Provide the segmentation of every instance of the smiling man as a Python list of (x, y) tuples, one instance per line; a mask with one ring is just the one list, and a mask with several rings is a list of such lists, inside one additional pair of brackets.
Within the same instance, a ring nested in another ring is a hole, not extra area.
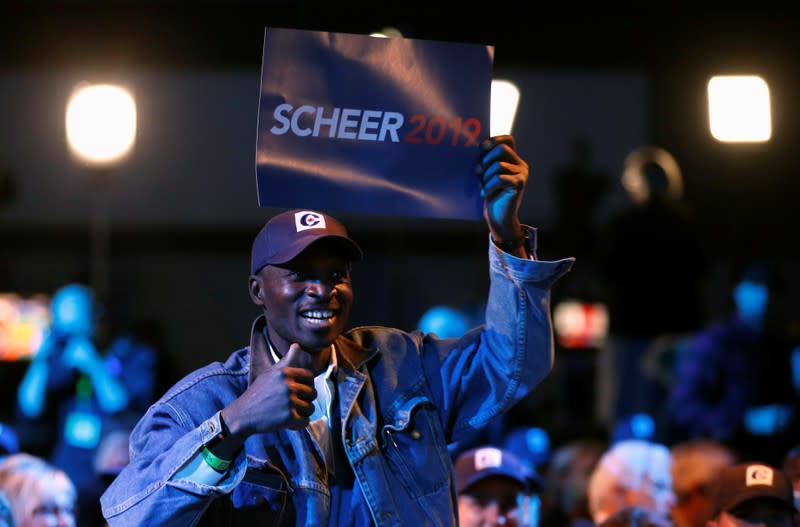
[(253, 241), (249, 295), (264, 311), (253, 323), (249, 346), (182, 379), (148, 410), (131, 434), (131, 460), (102, 497), (103, 512), (110, 525), (344, 526), (457, 525), (455, 479), (447, 445), (471, 434), (528, 394), (552, 368), (553, 344), (549, 302), (551, 286), (572, 267), (572, 258), (549, 262), (535, 259), (536, 230), (520, 223), (518, 212), (528, 175), (528, 165), (518, 156), (511, 135), (486, 139), (476, 170), (485, 199), (483, 212), (487, 223), (490, 282), (485, 324), (459, 338), (441, 339), (434, 335), (375, 326), (346, 329), (353, 296), (350, 278), (351, 263), (362, 258), (362, 251), (338, 220), (320, 211), (289, 210), (269, 220)]

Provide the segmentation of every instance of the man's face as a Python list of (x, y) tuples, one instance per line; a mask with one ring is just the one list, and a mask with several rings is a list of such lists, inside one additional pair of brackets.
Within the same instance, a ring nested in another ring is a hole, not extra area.
[(503, 525), (513, 527), (519, 525), (517, 503), (517, 497), (522, 489), (521, 485), (508, 478), (502, 477), (486, 477), (468, 488), (458, 496), (458, 508), (459, 522), (462, 527), (489, 527)]
[(266, 316), (270, 340), (281, 354), (285, 353), (292, 343), (299, 343), (304, 350), (311, 352), (319, 351), (330, 346), (346, 326), (352, 301), (352, 291), (350, 279), (350, 262), (329, 244), (319, 242), (312, 245), (290, 262), (277, 266), (267, 265), (253, 278), (260, 281), (263, 296), (260, 300)]

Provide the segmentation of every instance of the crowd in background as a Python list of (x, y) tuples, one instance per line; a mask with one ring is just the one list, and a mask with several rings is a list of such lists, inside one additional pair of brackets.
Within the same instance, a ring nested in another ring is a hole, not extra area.
[[(632, 408), (590, 432), (570, 434), (536, 425), (547, 417), (511, 412), (479, 436), (451, 446), (462, 525), (518, 525), (550, 527), (614, 527), (618, 525), (704, 527), (725, 512), (767, 516), (766, 525), (794, 525), (775, 521), (783, 515), (741, 505), (748, 500), (730, 498), (733, 504), (721, 509), (718, 485), (736, 485), (735, 475), (724, 476), (723, 468), (774, 470), (773, 485), (786, 475), (790, 487), (767, 486), (762, 494), (741, 494), (780, 507), (782, 503), (800, 507), (800, 436), (797, 421), (798, 383), (792, 376), (795, 343), (766, 317), (770, 295), (781, 288), (773, 270), (759, 263), (745, 268), (731, 288), (735, 309), (729, 320), (717, 321), (696, 333), (673, 340), (659, 352), (671, 355), (664, 362), (671, 371), (666, 399), (648, 407), (644, 399), (628, 401)], [(97, 322), (91, 289), (79, 284), (68, 284), (53, 295), (53, 324), (39, 354), (32, 360), (18, 388), (17, 420), (0, 425), (0, 525), (36, 526), (44, 525), (101, 527), (104, 523), (97, 504), (98, 496), (128, 461), (128, 433), (136, 419), (156, 397), (157, 355), (155, 348), (132, 333), (114, 337), (104, 351), (95, 346), (93, 336)], [(446, 337), (458, 334), (476, 322), (476, 312), (436, 305), (420, 319), (420, 328)], [(649, 363), (632, 366), (646, 372)]]
[[(577, 241), (579, 252), (598, 256), (586, 274), (603, 283), (612, 324), (604, 346), (592, 351), (597, 361), (590, 384), (597, 387), (594, 413), (583, 426), (567, 429), (557, 426), (546, 403), (547, 384), (477, 436), (450, 446), (461, 525), (517, 525), (531, 527), (728, 527), (742, 521), (772, 527), (797, 526), (800, 489), (800, 341), (783, 306), (785, 283), (773, 263), (748, 257), (730, 281), (730, 316), (719, 320), (703, 321), (699, 306), (699, 283), (710, 266), (694, 236), (689, 212), (672, 204), (674, 192), (651, 181), (644, 201), (612, 220), (596, 240), (585, 232), (565, 239)], [(163, 378), (166, 358), (151, 336), (133, 330), (101, 340), (97, 333), (101, 318), (92, 290), (82, 284), (68, 284), (52, 295), (52, 325), (19, 384), (11, 422), (0, 424), (0, 525), (103, 527), (98, 497), (128, 461), (128, 434), (139, 417), (174, 378)], [(441, 306), (432, 307), (419, 321), (419, 328), (442, 337), (459, 336), (481, 322), (481, 306)]]

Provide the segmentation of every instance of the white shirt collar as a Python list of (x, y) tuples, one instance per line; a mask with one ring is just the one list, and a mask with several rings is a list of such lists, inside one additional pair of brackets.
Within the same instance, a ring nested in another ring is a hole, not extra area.
[[(338, 365), (334, 346), (333, 344), (330, 346), (331, 350), (329, 364), (327, 369), (323, 372), (316, 376), (315, 379), (321, 376), (327, 380), (331, 378), (336, 369)], [(277, 354), (271, 343), (267, 338), (267, 343), (269, 347), (270, 353), (274, 363), (280, 362), (281, 358)]]

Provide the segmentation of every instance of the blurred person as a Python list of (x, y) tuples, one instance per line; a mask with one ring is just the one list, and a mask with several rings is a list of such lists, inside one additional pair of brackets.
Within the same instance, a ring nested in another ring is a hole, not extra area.
[(792, 483), (794, 500), (797, 509), (800, 510), (800, 443), (789, 450), (785, 455), (782, 464), (782, 468), (789, 478)]
[(0, 489), (7, 497), (10, 503), (16, 527), (75, 527), (77, 523), (77, 491), (69, 477), (64, 471), (52, 465), (41, 458), (25, 453), (17, 453), (6, 458), (0, 464)]
[(505, 433), (502, 439), (501, 447), (511, 452), (531, 469), (539, 472), (542, 467), (546, 467), (550, 461), (552, 455), (550, 435), (545, 429), (537, 426), (516, 426)]
[(557, 168), (554, 180), (554, 192), (556, 200), (556, 215), (553, 223), (555, 227), (554, 235), (562, 248), (567, 248), (579, 258), (586, 257), (585, 264), (591, 261), (590, 256), (594, 249), (596, 231), (595, 226), (595, 213), (602, 201), (605, 194), (613, 188), (613, 181), (609, 174), (595, 165), (593, 145), (589, 136), (576, 136), (571, 143), (571, 158)]
[(779, 465), (782, 456), (800, 437), (798, 414), (800, 399), (800, 386), (795, 386), (792, 374), (792, 354), (796, 353), (797, 341), (788, 330), (781, 304), (784, 285), (777, 266), (769, 262), (755, 262), (746, 266), (736, 276), (730, 292), (735, 309), (727, 319), (712, 322), (690, 340), (677, 364), (676, 381), (669, 400), (671, 427), (675, 438), (710, 438), (725, 442), (743, 458), (758, 458)]
[(631, 506), (619, 510), (604, 520), (598, 527), (672, 527), (673, 524), (668, 516), (664, 514), (658, 513), (642, 506)]
[(113, 339), (105, 351), (98, 335), (101, 308), (92, 289), (84, 284), (71, 283), (58, 288), (51, 301), (51, 323), (41, 344), (19, 384), (17, 402), (19, 416), (15, 425), (26, 432), (23, 441), (24, 450), (40, 455), (67, 473), (78, 491), (83, 527), (93, 527), (101, 524), (99, 497), (107, 485), (94, 470), (93, 459), (102, 438), (109, 430), (127, 421), (130, 428), (154, 400), (157, 358), (155, 349), (130, 334), (122, 334)]
[(669, 449), (664, 445), (640, 439), (627, 439), (613, 444), (600, 458), (589, 479), (587, 491), (589, 509), (593, 523), (599, 525), (616, 512), (627, 507), (640, 506), (659, 514), (668, 516), (675, 502), (671, 478), (671, 455)]
[(704, 321), (703, 285), (711, 262), (704, 249), (693, 210), (683, 196), (683, 181), (680, 169), (672, 155), (660, 147), (648, 146), (632, 150), (626, 158), (622, 182), (631, 199), (630, 205), (612, 214), (600, 227), (594, 256), (603, 291), (602, 299), (608, 307), (609, 322), (608, 339), (598, 355), (597, 376), (597, 417), (611, 430), (619, 421), (637, 413), (651, 414), (658, 423), (668, 393), (660, 380), (648, 371), (646, 360), (653, 346), (659, 346), (664, 339), (676, 339), (699, 330)]
[(671, 514), (672, 520), (676, 527), (705, 527), (707, 521), (713, 517), (713, 504), (711, 492), (714, 481), (722, 468), (732, 466), (737, 460), (736, 453), (724, 444), (713, 440), (693, 440), (672, 445), (670, 449), (672, 457), (672, 488), (676, 498)]
[(0, 422), (0, 460), (11, 454), (18, 453), (20, 449), (18, 434), (16, 432), (13, 427), (5, 423)]
[(576, 527), (593, 525), (588, 504), (588, 481), (597, 463), (607, 449), (606, 443), (598, 440), (586, 438), (574, 440), (556, 448), (552, 454), (546, 473), (545, 498), (543, 504), (543, 525), (550, 527)]
[(511, 135), (484, 139), (476, 170), (484, 199), (490, 284), (484, 324), (455, 339), (440, 339), (434, 335), (376, 326), (346, 329), (352, 299), (351, 266), (364, 254), (339, 221), (323, 212), (298, 209), (280, 212), (267, 221), (253, 241), (248, 284), (250, 299), (263, 310), (250, 327), (249, 345), (233, 352), (224, 362), (216, 362), (187, 375), (150, 408), (131, 433), (131, 459), (100, 499), (110, 525), (392, 525), (455, 524), (457, 512), (452, 460), (446, 446), (489, 422), (531, 391), (551, 370), (554, 348), (549, 306), (550, 287), (572, 267), (573, 258), (550, 262), (536, 259), (535, 230), (519, 222), (519, 208), (528, 176), (528, 165), (517, 153)]
[(458, 513), (458, 524), (462, 527), (489, 527), (503, 525), (514, 527), (537, 527), (539, 523), (539, 500), (538, 496), (542, 489), (542, 482), (537, 473), (509, 451), (491, 446), (480, 446), (461, 453), (454, 462)]
[(767, 464), (754, 462), (738, 464), (723, 468), (715, 479), (713, 490), (713, 498), (714, 510), (712, 519), (708, 521), (707, 527), (745, 527), (752, 526), (775, 527), (797, 527), (800, 523), (799, 513), (794, 504), (791, 483), (788, 477), (782, 470)]
[(530, 519), (523, 525), (541, 525), (543, 520), (545, 495), (545, 489), (543, 474), (550, 460), (551, 453), (550, 436), (546, 430), (537, 426), (516, 426), (506, 432), (498, 431), (498, 439), (496, 443), (486, 443), (498, 445), (501, 449), (509, 452), (524, 464), (530, 471), (536, 475), (537, 484), (527, 499), (525, 510), (530, 511), (524, 515)]

